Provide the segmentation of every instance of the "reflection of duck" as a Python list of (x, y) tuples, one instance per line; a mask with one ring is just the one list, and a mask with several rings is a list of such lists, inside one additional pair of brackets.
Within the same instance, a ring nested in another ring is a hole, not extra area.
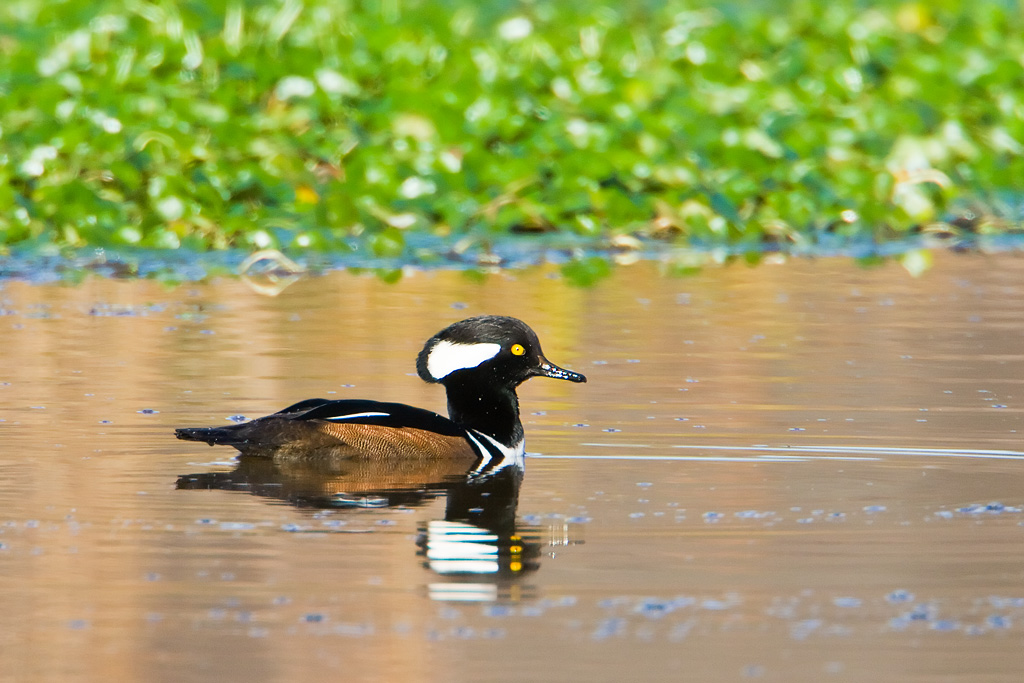
[(414, 459), (384, 462), (361, 459), (328, 460), (311, 459), (282, 462), (260, 457), (241, 456), (232, 472), (210, 472), (178, 476), (177, 489), (217, 489), (248, 492), (254, 495), (282, 500), (298, 507), (314, 508), (381, 507), (418, 504), (435, 498), (446, 490), (465, 481), (473, 461), (450, 459)]
[(520, 574), (538, 568), (539, 544), (534, 530), (517, 530), (515, 517), (523, 471), (520, 467), (509, 467), (482, 478), (470, 479), (449, 491), (444, 521), (431, 521), (421, 526), (417, 543), (428, 567), (440, 574), (451, 575), (476, 575), (485, 574), (508, 576)]
[(417, 358), (417, 370), (422, 380), (446, 386), (450, 419), (425, 410), (401, 404), (361, 400), (308, 399), (274, 414), (242, 424), (215, 428), (187, 428), (175, 430), (178, 438), (233, 446), (245, 455), (271, 456), (278, 460), (343, 458), (395, 462), (405, 459), (420, 460), (438, 458), (477, 462), (476, 473), (494, 471), (511, 463), (521, 463), (524, 452), (524, 433), (520, 420), (516, 387), (534, 375), (585, 383), (584, 375), (555, 366), (544, 357), (536, 334), (523, 322), (511, 317), (481, 316), (454, 323), (429, 339)]
[(311, 460), (282, 462), (267, 458), (241, 456), (234, 471), (179, 475), (177, 489), (217, 489), (248, 492), (258, 496), (283, 500), (298, 507), (341, 510), (345, 509), (419, 505), (447, 494), (445, 518), (421, 524), (416, 542), (426, 567), (449, 578), (447, 583), (431, 584), (431, 595), (438, 599), (476, 600), (497, 598), (498, 584), (471, 582), (483, 576), (504, 580), (537, 569), (540, 552), (539, 531), (534, 527), (517, 529), (516, 513), (523, 469), (513, 464), (487, 474), (474, 474), (469, 465), (447, 460), (406, 460), (400, 469), (382, 461), (358, 460), (333, 461)]

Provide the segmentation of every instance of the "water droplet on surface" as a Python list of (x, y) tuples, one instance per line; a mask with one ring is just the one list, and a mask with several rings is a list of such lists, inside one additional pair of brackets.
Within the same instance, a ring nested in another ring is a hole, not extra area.
[(837, 607), (850, 608), (860, 607), (862, 603), (861, 599), (854, 597), (838, 597), (833, 600), (833, 602)]

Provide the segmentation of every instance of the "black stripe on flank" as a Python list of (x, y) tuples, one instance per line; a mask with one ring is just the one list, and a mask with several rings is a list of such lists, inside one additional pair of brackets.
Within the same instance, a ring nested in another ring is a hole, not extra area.
[(509, 456), (496, 444), (489, 438), (484, 435), (479, 431), (470, 429), (466, 432), (471, 436), (470, 441), (473, 445), (475, 450), (479, 451), (481, 447), (486, 451), (480, 454), (482, 459), (487, 459), (480, 463), (473, 469), (473, 476), (477, 476), (486, 475), (494, 471), (502, 468)]

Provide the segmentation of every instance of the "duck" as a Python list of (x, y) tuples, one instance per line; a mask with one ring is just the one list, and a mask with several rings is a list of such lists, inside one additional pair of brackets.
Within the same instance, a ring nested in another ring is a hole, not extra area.
[(441, 459), (470, 464), (473, 474), (492, 472), (510, 464), (521, 467), (525, 454), (525, 440), (516, 388), (531, 377), (546, 377), (578, 383), (587, 382), (585, 375), (556, 365), (545, 358), (537, 335), (525, 322), (509, 316), (483, 315), (455, 322), (428, 339), (416, 359), (417, 374), (424, 382), (441, 385), (446, 389), (448, 416), (404, 404), (361, 399), (333, 400), (318, 398), (303, 400), (270, 415), (230, 426), (176, 428), (175, 433), (179, 439), (231, 446), (247, 457), (269, 457), (282, 461), (311, 458), (339, 463), (367, 460), (398, 468), (410, 466), (410, 462)]

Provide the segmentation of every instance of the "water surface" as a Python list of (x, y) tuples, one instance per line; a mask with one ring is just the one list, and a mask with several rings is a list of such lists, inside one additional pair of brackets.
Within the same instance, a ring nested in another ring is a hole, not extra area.
[[(920, 279), (893, 265), (867, 271), (841, 259), (710, 269), (688, 279), (665, 278), (652, 262), (622, 268), (592, 289), (573, 288), (545, 267), (475, 278), (453, 272), (411, 272), (395, 286), (348, 272), (301, 280), (273, 299), (229, 279), (165, 289), (151, 282), (88, 279), (76, 287), (5, 282), (0, 289), (0, 608), (0, 680), (290, 681), (334, 677), (365, 681), (734, 680), (798, 681), (1015, 680), (1024, 664), (1024, 568), (1024, 464), (1020, 438), (1024, 368), (1024, 261), (1019, 256), (945, 255)], [(485, 492), (412, 480), (390, 499), (348, 477), (236, 470), (232, 451), (174, 440), (171, 430), (266, 414), (303, 398), (373, 398), (444, 410), (443, 391), (416, 378), (412, 361), (424, 340), (449, 322), (482, 312), (520, 316), (537, 330), (549, 359), (588, 375), (585, 386), (535, 378), (520, 390), (530, 451), (524, 479)], [(471, 516), (488, 517), (474, 542), (501, 544), (498, 562), (486, 553), (463, 565), (428, 548), (456, 548)], [(229, 490), (188, 485), (234, 478)]]

